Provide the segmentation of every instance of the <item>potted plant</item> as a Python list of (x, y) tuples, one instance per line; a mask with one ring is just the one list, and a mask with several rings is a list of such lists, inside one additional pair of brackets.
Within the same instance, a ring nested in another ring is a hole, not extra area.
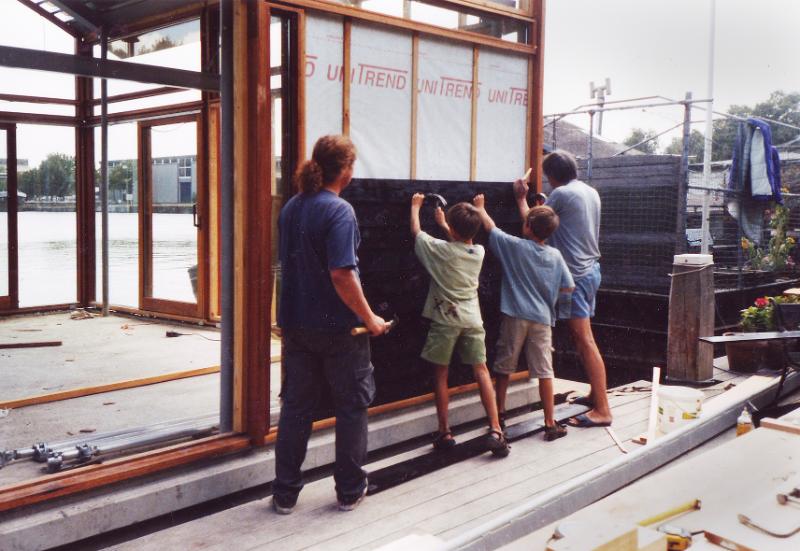
[[(743, 342), (726, 343), (726, 353), (728, 360), (729, 368), (734, 371), (751, 373), (763, 368), (774, 370), (783, 368), (783, 355), (781, 342), (773, 341), (747, 341)], [(742, 332), (765, 332), (777, 330), (775, 319), (775, 303), (796, 302), (796, 298), (783, 296), (769, 297), (757, 297), (752, 306), (741, 310), (740, 321), (739, 325)]]

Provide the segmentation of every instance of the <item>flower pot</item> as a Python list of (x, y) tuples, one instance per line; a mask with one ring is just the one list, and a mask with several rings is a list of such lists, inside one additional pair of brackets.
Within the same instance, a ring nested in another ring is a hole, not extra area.
[(743, 342), (729, 342), (725, 344), (728, 366), (731, 371), (746, 373), (753, 373), (765, 367), (769, 367), (769, 359), (770, 348), (769, 343), (765, 341), (745, 341)]

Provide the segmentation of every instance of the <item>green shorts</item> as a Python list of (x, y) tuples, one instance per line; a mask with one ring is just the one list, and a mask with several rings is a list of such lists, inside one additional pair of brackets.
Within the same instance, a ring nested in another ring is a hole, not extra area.
[(425, 360), (437, 365), (449, 365), (454, 351), (457, 350), (460, 359), (463, 363), (474, 366), (486, 362), (485, 330), (481, 327), (466, 328), (450, 326), (432, 322), (421, 356)]

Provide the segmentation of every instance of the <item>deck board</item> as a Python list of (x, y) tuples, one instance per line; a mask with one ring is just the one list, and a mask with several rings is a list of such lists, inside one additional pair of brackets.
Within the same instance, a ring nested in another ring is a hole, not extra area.
[[(308, 484), (302, 493), (294, 513), (288, 517), (272, 514), (269, 498), (251, 502), (119, 545), (115, 549), (139, 551), (174, 547), (223, 550), (234, 544), (237, 549), (248, 550), (283, 549), (368, 550), (398, 539), (410, 533), (425, 533), (450, 538), (467, 528), (481, 523), (538, 494), (612, 460), (622, 454), (604, 429), (570, 429), (567, 437), (551, 443), (544, 443), (539, 435), (513, 442), (511, 455), (505, 459), (497, 459), (485, 454), (434, 472), (367, 498), (363, 505), (350, 514), (337, 511), (332, 479), (327, 478)], [(645, 431), (648, 422), (650, 391), (627, 392), (612, 388), (609, 397), (615, 419), (613, 430), (630, 450), (636, 447), (630, 440)], [(730, 384), (747, 379), (732, 373), (715, 370), (715, 376), (721, 383), (704, 391), (710, 398)], [(372, 470), (429, 452), (428, 445), (371, 464), (366, 467)], [(463, 440), (482, 434), (486, 430), (481, 428), (457, 436)], [(647, 387), (649, 382), (639, 381), (620, 388)], [(526, 414), (514, 418), (512, 423), (517, 423), (534, 415)]]

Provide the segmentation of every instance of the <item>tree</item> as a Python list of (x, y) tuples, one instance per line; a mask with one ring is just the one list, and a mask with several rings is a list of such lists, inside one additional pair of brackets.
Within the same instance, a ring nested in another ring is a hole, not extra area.
[(51, 153), (40, 163), (38, 167), (18, 174), (18, 189), (31, 197), (51, 196), (62, 197), (75, 194), (75, 164), (74, 157), (58, 153)]
[(651, 129), (646, 131), (640, 128), (632, 128), (630, 135), (623, 141), (623, 145), (632, 146), (636, 145), (635, 149), (647, 154), (655, 154), (658, 149), (657, 131)]
[[(691, 162), (702, 162), (703, 160), (704, 145), (705, 139), (704, 134), (694, 128), (690, 134), (688, 140), (688, 154)], [(665, 154), (682, 155), (683, 147), (682, 137), (675, 137), (665, 149)]]
[(121, 165), (117, 164), (110, 169), (108, 177), (109, 179), (109, 190), (114, 191), (118, 191), (122, 193), (127, 193), (129, 189), (129, 185), (132, 180), (132, 176), (130, 167), (126, 165)]
[[(786, 93), (782, 91), (773, 91), (768, 99), (752, 107), (744, 105), (733, 105), (729, 108), (728, 113), (740, 117), (763, 117), (800, 127), (800, 92)], [(712, 160), (726, 160), (731, 158), (739, 123), (736, 119), (723, 118), (714, 122), (713, 149)], [(772, 131), (773, 144), (777, 145), (788, 141), (798, 136), (798, 130), (770, 123)]]

